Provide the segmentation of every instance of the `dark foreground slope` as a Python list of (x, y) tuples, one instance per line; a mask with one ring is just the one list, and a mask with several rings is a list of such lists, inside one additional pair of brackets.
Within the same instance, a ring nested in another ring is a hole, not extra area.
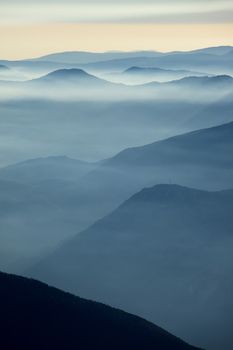
[(139, 315), (160, 325), (189, 342), (208, 349), (227, 350), (233, 347), (232, 325), (233, 321), (233, 303), (232, 299), (233, 281), (232, 273), (233, 269), (232, 251), (233, 247), (233, 190), (209, 192), (173, 185), (159, 185), (141, 191), (122, 204), (119, 208), (65, 244), (33, 270), (33, 276), (80, 295), (103, 302)]
[(42, 350), (51, 349), (98, 349), (102, 350), (107, 349), (146, 349), (192, 350), (196, 349), (158, 327), (140, 318), (95, 302), (85, 300), (48, 286), (37, 281), (11, 275), (0, 273), (0, 298), (1, 320), (0, 324), (1, 330), (0, 345), (1, 349), (7, 350), (24, 349)]

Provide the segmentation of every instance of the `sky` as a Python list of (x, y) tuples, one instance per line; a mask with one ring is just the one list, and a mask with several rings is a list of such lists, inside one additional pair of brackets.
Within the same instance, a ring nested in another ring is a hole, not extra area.
[(0, 0), (0, 38), (1, 42), (0, 53), (0, 59), (17, 59), (34, 57), (53, 52), (78, 50), (99, 52), (113, 50), (122, 50), (126, 51), (139, 50), (156, 50), (160, 51), (187, 50), (209, 46), (228, 45), (233, 45), (233, 0), (103, 0)]

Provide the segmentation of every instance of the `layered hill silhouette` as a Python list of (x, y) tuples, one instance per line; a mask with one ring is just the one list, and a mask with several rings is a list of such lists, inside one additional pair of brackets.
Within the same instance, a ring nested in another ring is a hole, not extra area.
[[(4, 196), (1, 201), (2, 205), (1, 225), (4, 229), (1, 238), (11, 256), (15, 257), (16, 253), (20, 253), (18, 259), (22, 260), (22, 253), (28, 255), (30, 251), (19, 251), (19, 247), (31, 248), (34, 254), (41, 254), (53, 245), (59, 244), (67, 235), (71, 236), (82, 230), (114, 209), (124, 201), (142, 188), (161, 183), (176, 183), (191, 187), (213, 190), (233, 188), (233, 164), (231, 155), (233, 151), (233, 122), (221, 126), (193, 132), (171, 138), (144, 146), (127, 149), (113, 157), (97, 164), (93, 171), (92, 164), (79, 162), (62, 157), (53, 157), (26, 162), (0, 170), (0, 179), (17, 182), (22, 191), (19, 198), (15, 196), (11, 189), (12, 185), (6, 186), (4, 181)], [(20, 265), (14, 259), (17, 269)], [(18, 272), (22, 271), (13, 269), (9, 271)], [(31, 215), (27, 215), (29, 207)], [(37, 207), (37, 202), (42, 203)]]
[(205, 85), (207, 88), (210, 87), (214, 86), (217, 88), (226, 87), (232, 87), (233, 83), (233, 79), (231, 76), (225, 75), (218, 75), (220, 76), (206, 77), (197, 77), (193, 76), (184, 78), (179, 80), (177, 80), (171, 83), (172, 84), (188, 85), (192, 87), (200, 87)]
[(171, 52), (165, 53), (157, 57), (148, 57), (144, 56), (131, 58), (117, 58), (110, 60), (104, 60), (101, 62), (88, 63), (82, 66), (84, 68), (90, 69), (94, 71), (120, 71), (134, 66), (149, 67), (156, 67), (166, 69), (181, 69), (198, 71), (213, 74), (220, 71), (225, 74), (231, 74), (233, 66), (230, 53), (232, 49), (231, 47), (217, 47), (215, 48), (209, 48), (185, 52)]
[[(126, 88), (125, 86), (112, 83), (88, 73), (84, 70), (74, 68), (76, 69), (63, 69), (54, 71), (48, 74), (37, 79), (35, 79), (29, 82), (30, 84), (35, 83), (40, 84), (38, 83), (50, 84), (48, 83), (65, 84), (75, 84), (80, 83), (82, 88), (86, 85), (90, 87), (99, 87)], [(221, 75), (212, 77), (204, 76), (191, 76), (174, 79), (169, 79), (173, 81), (162, 83), (151, 83), (139, 86), (142, 88), (143, 86), (148, 87), (159, 87), (164, 89), (168, 87), (183, 86), (181, 85), (191, 88), (201, 87), (216, 88), (222, 87), (223, 88), (233, 88), (233, 78), (227, 75)], [(134, 71), (149, 69), (137, 68), (133, 67), (131, 71), (125, 71), (129, 74), (139, 74)], [(162, 71), (166, 72), (166, 70), (158, 69), (158, 71)], [(150, 68), (150, 70), (154, 70), (156, 68)], [(167, 70), (167, 72), (171, 72), (171, 70)]]
[[(123, 76), (123, 80), (112, 79), (111, 74), (107, 75), (101, 74), (101, 78), (77, 68), (55, 70), (47, 74), (35, 79), (24, 81), (12, 81), (0, 80), (0, 86), (6, 94), (6, 88), (11, 90), (12, 98), (16, 98), (19, 94), (23, 95), (25, 99), (37, 99), (41, 100), (56, 99), (60, 99), (66, 101), (72, 101), (77, 98), (84, 101), (87, 100), (115, 101), (130, 100), (159, 100), (163, 101), (168, 99), (175, 100), (200, 102), (205, 100), (209, 102), (223, 97), (233, 91), (233, 77), (226, 75), (210, 76), (205, 76), (201, 73), (194, 73), (195, 76), (191, 76), (192, 72), (179, 71), (163, 70), (159, 68), (133, 68), (117, 76)], [(138, 70), (143, 71), (143, 73), (138, 73)], [(152, 73), (153, 69), (157, 71)]]
[[(209, 165), (217, 166), (221, 167), (221, 164), (231, 166), (232, 162), (225, 152), (225, 158), (224, 156), (223, 149), (231, 149), (233, 143), (232, 139), (233, 129), (233, 122), (231, 122), (226, 124), (210, 128), (203, 129), (191, 132), (186, 134), (175, 136), (171, 138), (140, 147), (130, 148), (121, 152), (115, 156), (106, 161), (104, 165), (107, 166), (123, 165), (129, 167), (132, 165), (141, 166), (145, 165), (152, 166), (169, 163), (170, 164), (174, 163), (178, 164), (184, 161), (191, 162), (193, 161), (203, 163), (208, 162), (208, 153), (212, 151), (215, 157), (209, 157)], [(157, 157), (158, 152), (160, 152), (160, 157)], [(178, 150), (184, 150), (180, 153)], [(171, 153), (173, 153), (171, 159)]]
[(163, 69), (155, 67), (145, 67), (133, 66), (119, 73), (110, 73), (104, 76), (116, 82), (128, 83), (135, 84), (139, 84), (148, 83), (154, 81), (162, 82), (174, 80), (179, 79), (190, 76), (204, 76), (207, 74), (185, 70), (181, 70)]
[[(161, 53), (152, 51), (92, 53), (88, 52), (63, 52), (29, 60), (14, 61), (0, 60), (0, 113), (1, 117), (0, 140), (0, 167), (25, 159), (29, 160), (0, 169), (0, 270), (38, 277), (72, 292), (125, 309), (152, 321), (189, 342), (211, 350), (228, 350), (233, 348), (231, 325), (233, 320), (232, 287), (232, 249), (233, 127), (232, 103), (233, 89), (233, 46), (221, 46), (190, 51)], [(30, 159), (50, 155), (66, 155), (98, 163), (88, 163), (62, 156)], [(209, 129), (196, 130), (205, 127)]]
[(91, 203), (96, 206), (99, 201), (102, 205), (97, 206), (100, 212), (100, 217), (117, 206), (124, 200), (139, 190), (146, 186), (150, 186), (161, 183), (175, 183), (184, 185), (190, 187), (215, 190), (233, 187), (232, 175), (233, 171), (233, 163), (230, 150), (233, 150), (233, 122), (219, 126), (196, 131), (174, 137), (143, 146), (127, 149), (102, 163), (97, 169), (90, 173), (81, 181), (82, 191), (90, 191), (93, 195)]
[(198, 349), (189, 345), (160, 328), (140, 318), (119, 310), (111, 308), (102, 304), (82, 299), (48, 286), (37, 281), (16, 276), (0, 273), (0, 296), (1, 318), (1, 347), (6, 350), (29, 349), (45, 349), (57, 348), (66, 350), (71, 349), (81, 349), (85, 350), (98, 349), (150, 349), (165, 350), (169, 349), (174, 350), (193, 350)]
[[(174, 70), (164, 69), (153, 67), (140, 67), (134, 66), (125, 70), (123, 73), (135, 75), (133, 74), (145, 74), (152, 75), (158, 73), (172, 73), (175, 75), (181, 75), (186, 74), (191, 75), (193, 72), (188, 71), (184, 70)], [(203, 73), (196, 73), (199, 74), (201, 76), (205, 74)]]
[(161, 325), (190, 342), (209, 349), (227, 349), (232, 347), (233, 341), (231, 329), (233, 304), (230, 292), (233, 286), (232, 272), (233, 266), (232, 257), (233, 239), (233, 190), (214, 192), (202, 191), (174, 185), (159, 185), (145, 189), (133, 196), (110, 214), (62, 245), (59, 249), (35, 267), (31, 274), (40, 279), (80, 295), (116, 306), (139, 315)]
[(110, 52), (102, 53), (80, 52), (63, 52), (32, 59), (12, 61), (6, 60), (0, 60), (0, 64), (5, 65), (16, 70), (34, 73), (36, 72), (42, 74), (53, 70), (78, 68), (87, 69), (93, 73), (100, 72), (119, 72), (132, 66), (155, 67), (166, 69), (176, 69), (196, 71), (211, 74), (232, 74), (232, 52), (233, 48), (230, 46), (220, 46), (184, 52), (169, 52), (165, 53), (150, 51), (128, 52)]
[(174, 80), (160, 83), (158, 82), (151, 82), (147, 84), (140, 85), (138, 88), (142, 87), (149, 89), (154, 89), (155, 92), (159, 93), (160, 97), (164, 98), (167, 96), (176, 96), (176, 98), (185, 98), (190, 99), (191, 94), (196, 94), (196, 99), (201, 100), (205, 97), (205, 98), (209, 98), (214, 100), (217, 95), (219, 100), (224, 97), (228, 94), (232, 93), (233, 89), (233, 77), (226, 75), (221, 75), (217, 76), (190, 76), (179, 79)]
[(142, 56), (149, 57), (157, 57), (164, 54), (155, 51), (151, 51), (119, 52), (112, 52), (96, 53), (90, 52), (74, 51), (66, 52), (56, 53), (40, 57), (33, 60), (34, 61), (56, 62), (60, 63), (79, 64), (92, 63), (108, 59), (109, 60), (119, 58), (142, 57)]
[[(111, 73), (109, 76), (109, 81), (106, 75), (102, 75), (105, 79), (92, 75), (81, 69), (74, 68), (72, 69), (64, 69), (56, 70), (39, 78), (27, 81), (21, 82), (0, 81), (2, 87), (12, 87), (12, 94), (15, 90), (16, 95), (20, 91), (28, 98), (32, 97), (41, 99), (56, 98), (58, 92), (61, 99), (68, 100), (76, 96), (82, 99), (98, 98), (110, 100), (120, 99), (137, 100), (150, 99), (165, 100), (173, 98), (190, 101), (204, 100), (211, 101), (215, 101), (216, 97), (221, 98), (233, 91), (233, 78), (227, 75), (211, 76), (202, 76), (201, 73), (197, 76), (191, 76), (187, 73), (175, 73), (170, 70), (151, 73), (146, 72), (140, 73), (135, 73), (135, 68), (133, 68), (134, 73), (122, 73), (123, 81), (111, 81)], [(165, 77), (159, 78), (160, 73)], [(157, 75), (158, 81), (154, 81)], [(138, 70), (145, 70), (141, 68)], [(195, 92), (195, 99), (193, 95)]]
[(51, 156), (49, 157), (37, 158), (28, 160), (11, 165), (0, 169), (0, 179), (2, 179), (20, 182), (27, 184), (30, 183), (30, 184), (38, 182), (53, 180), (70, 181), (79, 180), (81, 177), (86, 175), (87, 173), (95, 168), (95, 164), (90, 163), (70, 158), (66, 156)]
[(32, 81), (30, 82), (37, 83), (46, 83), (67, 84), (75, 84), (79, 83), (82, 84), (81, 87), (85, 87), (85, 85), (89, 85), (89, 87), (102, 86), (112, 85), (106, 81), (96, 77), (88, 73), (81, 69), (74, 68), (72, 69), (62, 69), (54, 71), (46, 75)]

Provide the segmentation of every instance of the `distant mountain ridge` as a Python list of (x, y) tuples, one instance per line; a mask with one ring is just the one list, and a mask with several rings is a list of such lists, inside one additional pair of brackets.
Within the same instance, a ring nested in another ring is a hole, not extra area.
[(231, 76), (227, 75), (219, 75), (215, 76), (205, 76), (201, 77), (193, 76), (183, 78), (179, 80), (174, 81), (174, 83), (187, 83), (208, 84), (212, 84), (216, 83), (219, 84), (226, 83), (233, 84), (233, 79)]
[(151, 82), (146, 84), (142, 84), (146, 87), (154, 87), (159, 86), (162, 88), (171, 87), (175, 87), (188, 86), (186, 87), (190, 89), (195, 89), (197, 87), (204, 88), (206, 87), (215, 89), (222, 88), (220, 87), (225, 88), (229, 90), (233, 89), (233, 79), (231, 76), (227, 75), (219, 75), (215, 76), (191, 76), (183, 77), (179, 79), (173, 79), (172, 81), (162, 82)]
[(52, 70), (68, 68), (88, 68), (93, 74), (97, 71), (119, 71), (135, 66), (151, 66), (167, 69), (186, 69), (211, 74), (232, 74), (233, 68), (231, 54), (233, 47), (229, 46), (223, 47), (206, 48), (189, 51), (181, 51), (165, 52), (165, 53), (150, 51), (128, 52), (110, 52), (102, 53), (80, 52), (68, 52), (56, 53), (37, 58), (14, 61), (6, 60), (0, 60), (0, 64), (6, 65), (10, 68), (21, 69), (31, 72), (38, 72), (42, 74)]
[(201, 50), (196, 52), (195, 51), (185, 52), (176, 52), (166, 53), (160, 56), (151, 58), (152, 57), (144, 57), (126, 58), (101, 61), (94, 63), (89, 63), (82, 65), (83, 68), (89, 69), (93, 71), (120, 71), (129, 68), (133, 66), (150, 67), (156, 67), (166, 69), (172, 69), (197, 71), (209, 74), (216, 74), (216, 72), (220, 72), (217, 74), (232, 74), (233, 68), (233, 64), (230, 56), (229, 58), (227, 53), (222, 55), (216, 54), (207, 53)]
[(164, 69), (156, 67), (147, 67), (133, 66), (123, 71), (123, 73), (149, 73), (147, 74), (160, 72), (163, 73), (174, 73), (187, 74), (192, 75), (197, 74), (201, 76), (205, 75), (204, 73), (188, 71), (189, 70), (182, 70)]
[(154, 51), (150, 51), (120, 52), (110, 52), (96, 53), (92, 52), (72, 51), (64, 52), (56, 53), (48, 55), (33, 59), (35, 61), (47, 61), (60, 62), (64, 62), (72, 64), (73, 63), (77, 63), (81, 64), (89, 62), (90, 63), (96, 62), (100, 60), (106, 59), (123, 58), (128, 57), (126, 58), (133, 57), (141, 56), (152, 57), (156, 57), (162, 55), (162, 53)]
[[(124, 150), (115, 156), (106, 161), (104, 165), (111, 166), (114, 164), (130, 166), (130, 164), (134, 164), (138, 166), (142, 166), (146, 164), (151, 165), (155, 162), (159, 165), (169, 162), (175, 163), (175, 162), (184, 160), (184, 155), (177, 152), (176, 158), (174, 154), (173, 162), (170, 156), (168, 161), (166, 158), (171, 151), (172, 154), (175, 149), (172, 147), (169, 149), (166, 145), (170, 144), (171, 146), (176, 144), (181, 149), (183, 146), (186, 151), (188, 146), (189, 150), (189, 158), (191, 159), (193, 152), (198, 152), (200, 157), (199, 161), (197, 156), (194, 158), (197, 162), (206, 159), (208, 151), (214, 152), (212, 153), (216, 156), (208, 160), (213, 164), (217, 161), (219, 165), (224, 164), (224, 158), (220, 155), (221, 149), (219, 149), (219, 144), (225, 145), (229, 151), (233, 145), (233, 141), (232, 137), (233, 133), (233, 122), (232, 122), (210, 128), (202, 129), (190, 132), (185, 134), (172, 137), (167, 139), (143, 146), (131, 148)], [(156, 147), (160, 148), (164, 144), (164, 155), (160, 154), (160, 158), (156, 156)], [(145, 157), (147, 153), (151, 158)], [(233, 160), (229, 164), (233, 164)]]
[[(87, 63), (87, 62), (91, 63), (99, 61), (104, 58), (109, 60), (117, 58), (146, 57), (157, 57), (165, 55), (177, 53), (181, 54), (185, 54), (187, 51), (171, 52), (145, 51), (123, 52), (106, 52), (98, 53), (82, 51), (70, 51), (65, 52), (60, 52), (47, 55), (38, 58), (32, 59), (34, 60), (59, 62), (76, 63)], [(189, 52), (194, 53), (206, 53), (214, 55), (220, 55), (227, 54), (233, 47), (231, 46), (220, 46), (218, 47), (214, 47), (192, 50)]]
[(115, 82), (118, 82), (136, 84), (148, 83), (154, 81), (162, 82), (169, 81), (186, 77), (191, 76), (205, 76), (208, 74), (203, 73), (186, 70), (168, 69), (161, 68), (155, 67), (149, 67), (133, 66), (126, 69), (121, 72), (111, 73), (107, 73), (103, 76)]
[(192, 53), (196, 53), (200, 52), (201, 53), (205, 53), (215, 55), (223, 55), (227, 54), (231, 51), (233, 50), (233, 46), (229, 46), (230, 45), (226, 46), (219, 46), (206, 48), (200, 49), (198, 49), (190, 51)]
[(129, 148), (108, 159), (103, 162), (93, 171), (87, 174), (80, 182), (80, 189), (81, 193), (88, 193), (88, 199), (90, 208), (97, 209), (100, 218), (114, 209), (125, 200), (144, 187), (149, 187), (161, 183), (174, 183), (195, 188), (213, 190), (219, 190), (233, 187), (233, 160), (231, 154), (233, 151), (233, 122), (219, 126), (196, 131), (172, 137), (165, 140), (159, 141), (143, 146)]
[[(190, 100), (192, 95), (197, 101), (206, 98), (209, 102), (216, 99), (214, 94), (218, 94), (218, 98), (223, 97), (233, 91), (233, 78), (227, 75), (215, 76), (191, 76), (183, 77), (184, 73), (175, 73), (175, 71), (168, 73), (158, 71), (152, 75), (148, 72), (142, 77), (137, 73), (123, 73), (121, 77), (128, 76), (134, 80), (136, 77), (136, 84), (131, 84), (134, 86), (130, 86), (124, 81), (114, 81), (102, 75), (100, 78), (81, 69), (72, 68), (74, 69), (62, 69), (54, 71), (35, 79), (22, 82), (0, 81), (3, 88), (8, 87), (12, 87), (12, 91), (16, 90), (16, 97), (20, 90), (23, 95), (29, 99), (33, 98), (56, 99), (59, 93), (59, 99), (70, 100), (77, 98), (84, 100), (93, 99), (101, 100), (105, 99), (116, 100), (121, 100), (123, 96), (127, 100), (138, 99), (143, 100), (144, 98), (162, 100), (169, 98), (173, 99)], [(183, 87), (186, 89), (181, 94), (179, 89)], [(174, 74), (172, 78), (171, 74)]]
[(77, 180), (88, 173), (90, 171), (94, 169), (96, 165), (91, 163), (86, 162), (70, 158), (66, 156), (52, 156), (48, 157), (44, 157), (32, 159), (17, 163), (0, 169), (0, 179), (4, 179), (21, 182), (26, 184), (35, 182), (40, 181), (52, 179), (69, 180)]

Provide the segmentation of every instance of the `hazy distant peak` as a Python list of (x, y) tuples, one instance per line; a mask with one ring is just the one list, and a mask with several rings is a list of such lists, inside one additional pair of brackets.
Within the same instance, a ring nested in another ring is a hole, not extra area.
[(26, 165), (40, 164), (45, 163), (43, 164), (49, 163), (47, 164), (56, 163), (84, 163), (82, 161), (68, 157), (68, 156), (63, 155), (61, 156), (55, 156), (41, 157), (29, 159), (15, 164), (10, 165), (7, 167), (16, 167)]
[[(190, 74), (187, 76), (180, 78), (174, 78), (171, 80), (163, 82), (164, 81), (153, 81), (148, 83), (140, 84), (140, 86), (149, 87), (154, 87), (158, 85), (165, 87), (173, 86), (186, 86), (189, 88), (194, 88), (203, 87), (205, 84), (214, 88), (217, 84), (226, 88), (232, 88), (233, 82), (233, 78), (229, 75), (219, 75), (215, 76), (211, 75), (199, 75), (199, 73), (189, 72)], [(182, 73), (182, 71), (171, 71), (161, 70), (162, 74), (167, 72), (172, 73)], [(145, 72), (150, 73), (149, 69), (147, 72), (145, 69)], [(137, 74), (136, 70), (134, 73)], [(152, 71), (151, 71), (152, 74), (154, 72)], [(185, 72), (184, 70), (183, 73)], [(186, 73), (188, 72), (187, 70)]]
[[(129, 68), (124, 71), (125, 73), (128, 72), (132, 72), (137, 71), (135, 72), (141, 71), (139, 72), (149, 69), (151, 69), (146, 67), (133, 66)], [(154, 69), (156, 69), (155, 67)]]
[(126, 69), (123, 73), (129, 74), (127, 73), (157, 73), (170, 72), (170, 71), (165, 69), (154, 67), (143, 67), (137, 66), (133, 66), (127, 69)]
[(52, 156), (42, 157), (31, 159), (24, 162), (30, 162), (47, 161), (53, 161), (57, 162), (64, 161), (78, 161), (80, 160), (73, 159), (65, 155), (61, 155), (57, 156)]
[(226, 81), (233, 82), (233, 78), (231, 76), (227, 75), (217, 75), (219, 76), (209, 77), (209, 80), (210, 78), (213, 82), (214, 80), (217, 81)]
[(136, 72), (134, 73), (141, 72), (153, 72), (151, 73), (156, 72), (170, 72), (170, 70), (160, 68), (156, 67), (143, 67), (137, 66), (133, 66), (129, 68), (124, 71), (124, 73), (131, 73)]
[(73, 68), (69, 69), (62, 69), (54, 71), (50, 73), (43, 77), (44, 78), (57, 79), (76, 78), (93, 78), (95, 77), (91, 75), (84, 71), (84, 70), (76, 68)]
[(213, 83), (233, 83), (233, 79), (231, 76), (227, 75), (218, 75), (216, 76), (200, 76), (202, 77), (196, 76), (184, 77), (184, 78), (176, 80), (173, 80), (172, 82), (164, 83), (167, 84), (171, 83), (184, 84), (194, 84)]
[(56, 70), (48, 74), (37, 79), (32, 80), (32, 82), (41, 83), (58, 83), (66, 84), (64, 83), (75, 84), (80, 83), (84, 85), (86, 84), (91, 87), (96, 85), (100, 86), (112, 84), (102, 79), (90, 74), (83, 70), (78, 68), (72, 68), (70, 69), (62, 69)]
[(39, 61), (60, 62), (58, 63), (65, 62), (71, 64), (80, 64), (93, 63), (101, 61), (110, 60), (120, 58), (128, 58), (137, 57), (143, 55), (147, 57), (157, 57), (163, 54), (158, 52), (152, 51), (132, 51), (128, 52), (118, 51), (96, 52), (78, 51), (67, 51), (65, 52), (60, 52), (51, 54), (37, 58), (33, 59), (33, 61)]
[(73, 159), (66, 156), (51, 156), (49, 157), (44, 157), (26, 160), (22, 162), (16, 163), (0, 169), (0, 179), (7, 179), (24, 183), (36, 182), (40, 181), (49, 180), (70, 180), (75, 181), (83, 176), (91, 170), (92, 170), (94, 165), (92, 163), (88, 163), (84, 161)]

